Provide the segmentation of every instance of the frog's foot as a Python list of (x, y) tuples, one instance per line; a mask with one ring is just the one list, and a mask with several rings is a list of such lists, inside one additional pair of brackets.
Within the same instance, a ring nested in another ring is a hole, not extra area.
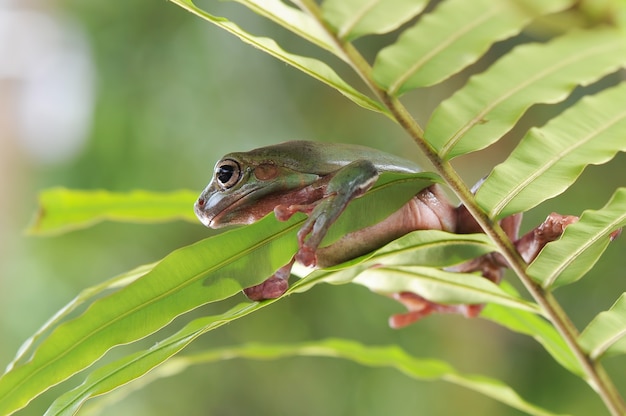
[(250, 300), (257, 301), (261, 301), (261, 300), (278, 298), (284, 294), (288, 288), (288, 283), (286, 280), (272, 276), (259, 285), (254, 286), (244, 289), (243, 291)]
[[(401, 328), (414, 323), (421, 319), (434, 313), (459, 314), (468, 318), (472, 318), (478, 316), (485, 306), (484, 304), (442, 304), (431, 301), (415, 293), (409, 292), (401, 292), (392, 295), (392, 298), (403, 304), (409, 310), (406, 313), (394, 315), (389, 319), (389, 325), (393, 328)], [(498, 257), (490, 253), (456, 266), (446, 268), (447, 271), (463, 272), (465, 273), (480, 272), (483, 277), (497, 284), (502, 279), (503, 273), (503, 269), (501, 264), (499, 264)]]
[[(327, 227), (324, 220), (326, 218), (322, 212), (322, 220), (319, 219), (321, 213), (312, 214), (319, 201), (310, 204), (292, 205), (279, 205), (274, 208), (274, 212), (277, 219), (281, 221), (285, 221), (298, 212), (306, 213), (309, 216), (297, 234), (298, 240), (298, 244), (300, 248), (295, 257), (298, 262), (308, 267), (314, 267), (317, 262), (316, 251), (323, 236), (325, 235)], [(309, 235), (315, 231), (312, 239)]]
[(430, 301), (414, 293), (407, 292), (392, 294), (392, 298), (403, 304), (408, 310), (408, 312), (391, 316), (389, 320), (389, 324), (392, 328), (396, 329), (404, 327), (414, 323), (423, 318), (434, 313), (445, 313), (460, 314), (469, 318), (477, 316), (482, 310), (484, 305), (480, 304), (470, 305), (445, 305)]
[(315, 267), (317, 264), (317, 257), (316, 250), (308, 246), (304, 245), (299, 250), (295, 257), (298, 262), (303, 265), (309, 267)]
[[(461, 314), (467, 317), (476, 317), (482, 310), (484, 305), (480, 304), (460, 305), (443, 305), (428, 300), (414, 293), (408, 292), (394, 293), (393, 298), (401, 303), (407, 308), (408, 312), (392, 316), (389, 322), (391, 327), (400, 328), (412, 324), (425, 317), (434, 313), (454, 313)], [(539, 253), (547, 243), (557, 240), (563, 233), (566, 227), (578, 221), (578, 217), (553, 213), (548, 216), (544, 222), (513, 243), (524, 260), (530, 263)], [(480, 272), (482, 276), (495, 283), (499, 283), (502, 277), (504, 267), (508, 267), (506, 260), (497, 253), (490, 253), (457, 266), (451, 267), (445, 270), (468, 273)], [(511, 218), (507, 234), (510, 238), (517, 233), (519, 218)], [(618, 229), (610, 235), (611, 242), (620, 235), (622, 229)]]
[(616, 230), (610, 234), (610, 239), (611, 243), (613, 241), (620, 236), (622, 232), (622, 228)]
[(260, 284), (247, 288), (243, 290), (244, 294), (251, 300), (256, 301), (261, 301), (267, 299), (274, 299), (283, 295), (287, 290), (289, 286), (288, 280), (294, 262), (293, 258), (289, 263), (279, 269), (270, 277)]
[(318, 203), (312, 203), (310, 204), (284, 205), (277, 205), (274, 209), (274, 213), (276, 217), (279, 221), (286, 221), (290, 219), (293, 215), (299, 212), (309, 215), (313, 210)]
[(557, 240), (562, 234), (567, 226), (578, 221), (578, 217), (569, 215), (563, 215), (556, 213), (551, 213), (544, 222), (530, 231), (515, 242), (515, 246), (518, 251), (524, 260), (529, 263), (535, 258), (547, 243)]

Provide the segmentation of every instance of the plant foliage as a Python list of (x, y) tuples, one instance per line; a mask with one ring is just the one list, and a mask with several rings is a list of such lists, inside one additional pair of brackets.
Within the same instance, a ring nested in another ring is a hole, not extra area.
[[(336, 284), (357, 283), (379, 293), (416, 292), (433, 301), (452, 303), (489, 303), (481, 317), (537, 340), (559, 364), (588, 383), (600, 396), (611, 414), (625, 414), (626, 407), (599, 363), (604, 356), (623, 354), (626, 329), (624, 293), (609, 311), (600, 312), (580, 336), (552, 296), (552, 289), (578, 281), (591, 269), (608, 245), (611, 234), (626, 224), (626, 188), (619, 188), (602, 209), (584, 212), (579, 222), (567, 228), (561, 240), (549, 244), (528, 267), (515, 256), (496, 220), (528, 210), (568, 190), (588, 165), (605, 163), (626, 150), (626, 83), (599, 88), (541, 126), (530, 129), (504, 162), (496, 166), (474, 197), (450, 162), (453, 158), (482, 150), (500, 140), (514, 128), (532, 105), (566, 100), (578, 86), (589, 85), (622, 68), (626, 61), (626, 36), (618, 23), (576, 28), (534, 39), (531, 31), (494, 63), (490, 59), (493, 46), (574, 7), (574, 0), (443, 0), (431, 6), (426, 0), (326, 0), (321, 5), (310, 0), (286, 1), (237, 0), (244, 6), (340, 60), (315, 58), (285, 51), (274, 39), (253, 35), (234, 22), (201, 9), (190, 0), (170, 1), (318, 80), (365, 109), (381, 113), (400, 125), (438, 169), (437, 174), (383, 176), (373, 190), (350, 206), (333, 232), (334, 238), (384, 218), (429, 184), (440, 181), (448, 184), (484, 228), (486, 235), (455, 235), (431, 231), (411, 233), (366, 256), (329, 269), (311, 272), (290, 288), (289, 295), (305, 291), (322, 282)], [(86, 400), (119, 388), (133, 389), (133, 382), (156, 368), (143, 382), (170, 374), (166, 366), (182, 367), (237, 357), (272, 359), (294, 355), (335, 356), (369, 366), (389, 366), (417, 379), (440, 379), (469, 388), (532, 415), (555, 414), (527, 402), (503, 382), (482, 376), (460, 374), (450, 364), (434, 359), (418, 359), (397, 348), (365, 346), (348, 340), (327, 340), (295, 345), (250, 344), (171, 358), (199, 336), (281, 300), (241, 304), (218, 315), (196, 319), (148, 349), (141, 349), (101, 366), (94, 366), (111, 348), (136, 341), (165, 327), (176, 317), (209, 302), (218, 302), (262, 281), (290, 259), (297, 249), (296, 233), (304, 218), (299, 214), (283, 224), (270, 216), (257, 223), (227, 232), (172, 252), (159, 262), (139, 268), (83, 292), (46, 323), (21, 349), (0, 380), (0, 414), (12, 414), (53, 386), (86, 369), (83, 383), (57, 398), (46, 413), (52, 415), (75, 414)], [(41, 193), (41, 210), (30, 232), (34, 234), (57, 233), (88, 226), (102, 220), (154, 222), (178, 219), (194, 220), (191, 208), (196, 192), (184, 191), (167, 194), (140, 191), (122, 194), (55, 189)], [(419, 126), (399, 97), (416, 89), (439, 84), (479, 61), (485, 67), (436, 107), (424, 129)], [(500, 251), (532, 294), (527, 298), (474, 275), (454, 273), (442, 269), (492, 251)], [(359, 38), (396, 32), (369, 63), (353, 42)], [(354, 86), (339, 76), (347, 64), (364, 82)]]

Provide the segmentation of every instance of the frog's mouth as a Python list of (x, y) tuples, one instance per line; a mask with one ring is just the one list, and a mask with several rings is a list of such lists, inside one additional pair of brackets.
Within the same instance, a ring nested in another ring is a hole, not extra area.
[(250, 194), (254, 193), (254, 188), (250, 190), (236, 194), (225, 195), (217, 193), (213, 194), (207, 199), (201, 195), (194, 205), (194, 211), (201, 223), (207, 227), (215, 229), (230, 225), (239, 224), (249, 224), (257, 220), (258, 209), (250, 206), (246, 208), (246, 203)]
[(214, 215), (209, 215), (204, 209), (204, 204), (200, 198), (194, 203), (194, 212), (199, 221), (205, 226), (209, 228), (214, 228), (212, 225)]

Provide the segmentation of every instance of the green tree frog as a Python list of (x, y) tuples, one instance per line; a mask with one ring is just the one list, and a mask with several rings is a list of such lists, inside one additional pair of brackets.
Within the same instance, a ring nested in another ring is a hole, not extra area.
[[(280, 297), (287, 289), (291, 268), (294, 261), (310, 266), (326, 267), (340, 263), (372, 251), (401, 236), (415, 230), (433, 229), (459, 233), (481, 232), (480, 228), (463, 206), (455, 207), (448, 200), (439, 185), (432, 185), (418, 193), (400, 209), (379, 223), (348, 234), (329, 246), (319, 247), (329, 228), (352, 200), (364, 194), (376, 181), (380, 172), (417, 172), (421, 169), (411, 161), (363, 146), (302, 141), (291, 141), (250, 151), (226, 154), (215, 166), (213, 177), (196, 202), (194, 208), (199, 219), (206, 227), (217, 228), (233, 224), (251, 224), (273, 211), (279, 220), (286, 220), (298, 211), (309, 215), (298, 233), (299, 250), (290, 262), (261, 284), (244, 290), (249, 299), (258, 300)], [(559, 237), (565, 226), (578, 218), (552, 214), (544, 223), (520, 239), (517, 236), (521, 215), (513, 216), (502, 221), (502, 226), (526, 260), (531, 260), (546, 243)], [(414, 293), (400, 293), (393, 296), (408, 308), (410, 312), (392, 317), (392, 326), (398, 327), (406, 325), (434, 312), (454, 312), (474, 316), (480, 312), (481, 305), (442, 305), (431, 302)], [(498, 254), (484, 256), (455, 268), (460, 271), (480, 271), (485, 277), (498, 282), (507, 263)]]

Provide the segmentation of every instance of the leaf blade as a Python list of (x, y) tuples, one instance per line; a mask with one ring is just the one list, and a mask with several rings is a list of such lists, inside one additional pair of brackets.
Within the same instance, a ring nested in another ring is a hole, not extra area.
[(489, 214), (493, 218), (502, 218), (514, 213), (528, 210), (547, 199), (559, 194), (568, 188), (582, 172), (588, 164), (602, 164), (613, 158), (618, 151), (626, 151), (626, 143), (622, 137), (622, 132), (626, 127), (626, 113), (623, 109), (626, 104), (626, 82), (614, 87), (603, 91), (593, 96), (586, 97), (541, 128), (533, 129), (525, 136), (517, 147), (503, 163), (497, 166), (483, 184), (476, 194), (477, 201)]
[(322, 5), (322, 16), (335, 30), (337, 37), (345, 41), (351, 41), (359, 37), (370, 34), (384, 34), (394, 30), (421, 12), (427, 4), (427, 0), (343, 0), (325, 0)]
[(365, 286), (376, 293), (394, 293), (409, 292), (418, 294), (430, 301), (445, 304), (469, 304), (492, 303), (499, 304), (524, 310), (535, 313), (540, 313), (537, 305), (514, 296), (504, 291), (497, 285), (481, 276), (467, 273), (448, 272), (439, 269), (417, 266), (384, 266), (365, 270), (354, 279), (355, 283)]
[(588, 324), (579, 337), (579, 342), (585, 351), (589, 353), (591, 359), (596, 360), (606, 356), (626, 353), (626, 293), (623, 293), (608, 311), (601, 312)]
[[(585, 374), (578, 361), (561, 336), (551, 324), (540, 316), (520, 309), (512, 308), (496, 304), (488, 304), (481, 313), (480, 317), (496, 323), (514, 332), (530, 336), (543, 346), (546, 351), (563, 367), (579, 377), (584, 378)], [(520, 295), (505, 281), (500, 285), (504, 290), (516, 296)]]
[(341, 339), (327, 339), (318, 341), (295, 344), (268, 344), (252, 343), (239, 346), (209, 350), (191, 355), (175, 357), (150, 374), (151, 380), (176, 374), (193, 365), (210, 363), (230, 359), (241, 358), (261, 360), (273, 360), (282, 358), (303, 356), (337, 358), (346, 359), (365, 366), (393, 368), (416, 380), (434, 381), (439, 380), (458, 385), (474, 391), (526, 413), (539, 416), (554, 416), (555, 414), (526, 401), (505, 383), (489, 377), (460, 373), (448, 363), (437, 359), (421, 358), (413, 357), (404, 350), (396, 346), (368, 346), (354, 341)]
[(214, 16), (197, 7), (191, 0), (169, 0), (172, 2), (234, 35), (243, 41), (280, 60), (333, 88), (346, 97), (361, 107), (390, 116), (388, 111), (381, 104), (357, 90), (340, 78), (332, 68), (322, 61), (308, 57), (289, 53), (283, 50), (273, 39), (254, 36), (246, 32), (237, 25), (224, 18)]
[(477, 0), (470, 2), (459, 0), (449, 0), (441, 3), (433, 12), (426, 15), (415, 25), (400, 36), (397, 42), (382, 50), (377, 56), (373, 70), (373, 77), (378, 84), (387, 90), (390, 95), (396, 96), (414, 88), (433, 85), (449, 77), (477, 60), (495, 42), (517, 34), (534, 16), (555, 12), (570, 6), (571, 0), (560, 0), (528, 3), (528, 10), (522, 11), (514, 2), (502, 1)]
[(366, 269), (380, 265), (391, 266), (406, 266), (419, 264), (428, 267), (440, 267), (456, 265), (496, 250), (489, 238), (483, 234), (467, 234), (461, 235), (435, 230), (419, 230), (398, 238), (372, 253), (323, 270), (316, 270), (312, 272), (295, 268), (293, 273), (301, 277), (307, 276), (298, 282), (297, 293), (303, 292), (308, 290), (313, 286), (321, 282), (338, 285), (353, 282), (356, 277)]
[[(295, 235), (297, 228), (303, 220), (299, 214), (288, 222), (279, 223), (273, 218), (269, 217), (248, 227), (227, 232), (172, 252), (156, 265), (151, 271), (113, 294), (95, 301), (81, 316), (60, 325), (38, 346), (30, 360), (15, 367), (0, 378), (0, 413), (7, 414), (27, 405), (30, 400), (49, 388), (90, 365), (112, 347), (137, 340), (165, 326), (178, 315), (204, 304), (230, 297), (246, 287), (259, 283), (277, 269), (288, 262), (297, 245)], [(209, 259), (205, 253), (212, 253)]]
[(69, 315), (79, 307), (92, 301), (104, 292), (118, 289), (125, 286), (144, 275), (153, 268), (156, 263), (140, 266), (128, 272), (124, 273), (106, 281), (83, 290), (73, 299), (56, 313), (40, 328), (20, 346), (16, 355), (12, 361), (8, 364), (5, 373), (12, 370), (16, 366), (25, 361), (29, 355), (32, 355), (33, 349), (40, 339), (43, 339), (46, 334), (58, 325)]
[(198, 337), (203, 334), (249, 314), (276, 301), (276, 299), (265, 302), (259, 302), (240, 304), (221, 315), (199, 318), (189, 323), (182, 329), (148, 349), (128, 355), (91, 372), (80, 385), (58, 397), (49, 407), (45, 415), (58, 415), (75, 414), (82, 405), (89, 399), (109, 392), (137, 379), (164, 362), (187, 346)]
[(626, 226), (626, 188), (619, 188), (613, 195), (609, 202), (600, 210), (588, 210), (583, 213), (579, 221), (568, 226), (559, 240), (547, 244), (537, 257), (528, 267), (528, 274), (545, 288), (554, 288), (577, 281), (585, 275), (595, 264), (610, 242), (610, 234), (620, 228)]
[(29, 234), (42, 235), (54, 235), (87, 227), (106, 220), (141, 223), (158, 223), (180, 219), (191, 222), (197, 221), (192, 208), (194, 202), (197, 197), (197, 192), (186, 190), (180, 190), (166, 193), (137, 190), (129, 192), (111, 192), (103, 190), (71, 190), (64, 188), (52, 188), (42, 192), (39, 196), (39, 209), (36, 217), (32, 222), (28, 230)]
[(334, 41), (318, 22), (310, 16), (293, 7), (289, 6), (282, 1), (278, 0), (232, 0), (244, 5), (261, 16), (271, 20), (317, 46), (322, 48), (332, 53), (342, 59), (346, 61), (345, 53), (338, 47)]
[[(243, 289), (260, 283), (290, 261), (297, 248), (297, 230), (304, 221), (304, 214), (297, 214), (286, 222), (279, 222), (271, 215), (253, 224), (226, 232), (172, 252), (147, 273), (110, 295), (96, 299), (83, 314), (72, 320), (60, 323), (37, 347), (28, 361), (18, 362), (0, 378), (0, 414), (9, 413), (27, 405), (29, 401), (47, 389), (89, 366), (115, 346), (136, 341), (164, 327), (176, 317), (204, 304), (221, 300), (234, 295)], [(384, 205), (378, 205), (376, 215), (364, 217), (362, 222), (349, 222), (348, 231), (351, 227), (362, 228), (368, 222), (387, 216), (399, 208), (409, 199), (420, 189), (431, 184), (432, 175), (427, 173), (404, 174), (387, 172), (381, 175), (373, 188), (345, 209), (343, 216), (360, 217), (356, 213), (363, 210), (361, 204), (372, 205), (374, 200), (383, 199)], [(395, 194), (393, 198), (380, 198), (384, 195)]]
[(611, 29), (574, 31), (544, 44), (531, 44), (521, 45), (495, 63), (483, 73), (472, 77), (468, 84), (439, 106), (433, 114), (426, 128), (425, 137), (438, 151), (441, 157), (448, 159), (484, 148), (496, 141), (510, 129), (530, 106), (537, 103), (554, 103), (562, 100), (578, 85), (586, 85), (623, 66), (626, 59), (626, 51), (621, 32)]

